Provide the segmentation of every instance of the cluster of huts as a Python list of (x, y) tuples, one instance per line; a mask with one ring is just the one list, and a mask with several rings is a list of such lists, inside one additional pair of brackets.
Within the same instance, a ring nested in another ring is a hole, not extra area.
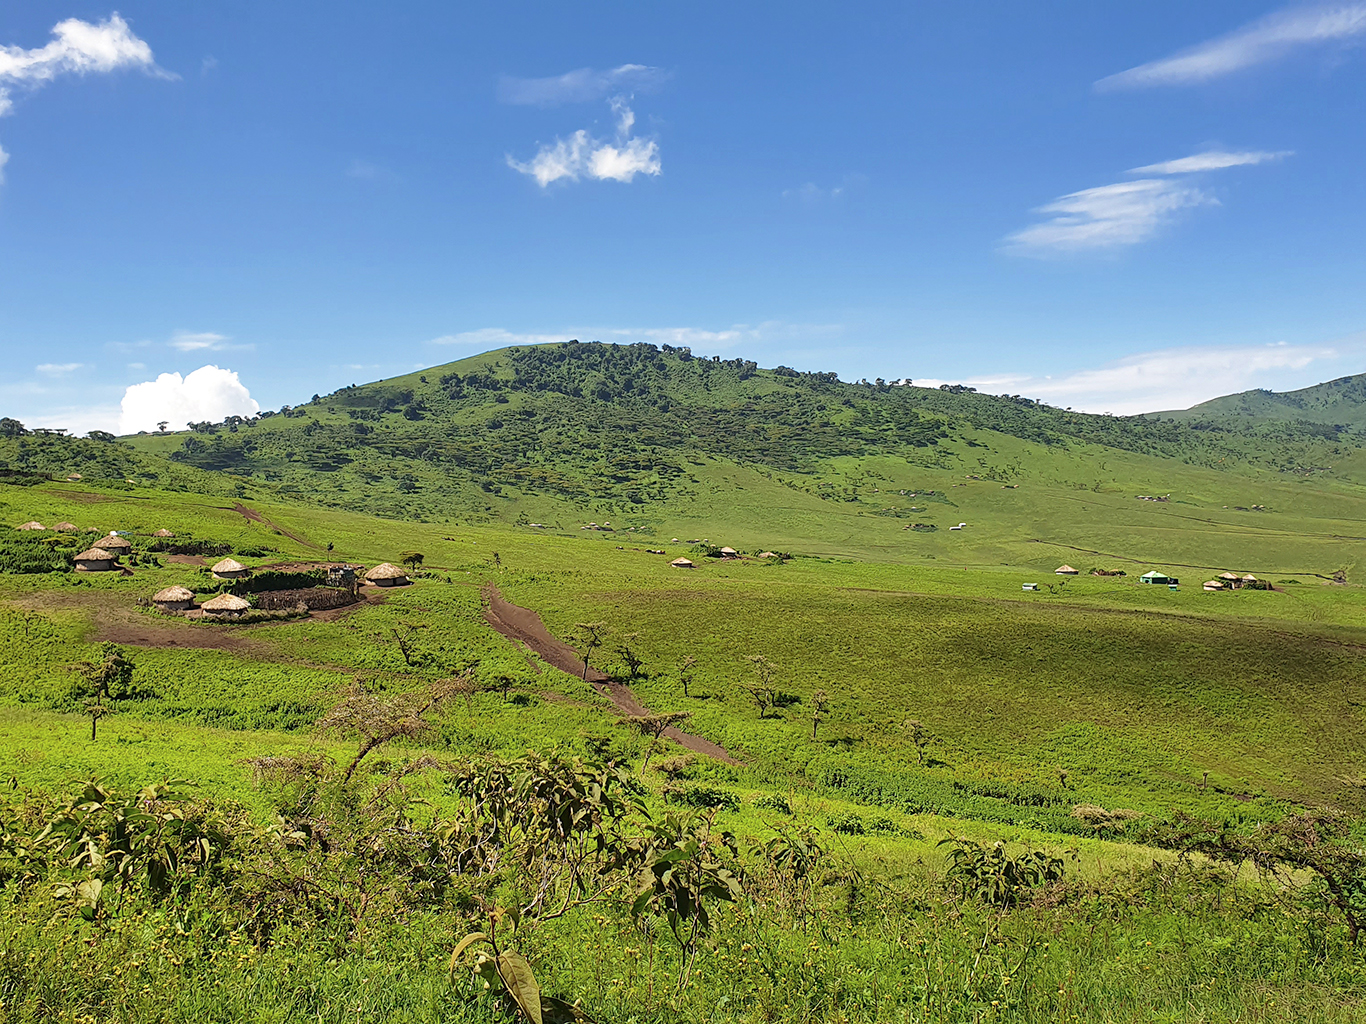
[(1225, 572), (1202, 584), (1202, 590), (1209, 592), (1242, 589), (1270, 589), (1269, 583), (1259, 579), (1253, 574), (1240, 575), (1230, 572)]
[[(252, 607), (247, 599), (231, 593), (220, 594), (195, 607), (195, 593), (182, 585), (174, 585), (162, 589), (152, 596), (152, 604), (161, 612), (172, 614), (196, 613), (206, 619), (229, 620), (241, 619)], [(378, 587), (406, 586), (410, 581), (406, 571), (390, 563), (381, 563), (363, 574), (364, 583)], [(233, 559), (224, 558), (209, 569), (215, 580), (235, 580), (247, 578), (251, 573), (250, 569)], [(328, 576), (329, 585), (355, 584), (355, 566), (330, 566)]]

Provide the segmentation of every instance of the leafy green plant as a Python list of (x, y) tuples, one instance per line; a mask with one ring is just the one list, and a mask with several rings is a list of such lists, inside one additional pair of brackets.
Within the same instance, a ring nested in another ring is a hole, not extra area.
[(1040, 851), (1024, 851), (1015, 855), (1008, 853), (1005, 844), (998, 841), (989, 847), (966, 838), (950, 837), (940, 841), (939, 846), (949, 845), (947, 879), (958, 887), (963, 896), (999, 908), (1014, 907), (1025, 892), (1047, 883), (1059, 880), (1065, 875), (1063, 861)]

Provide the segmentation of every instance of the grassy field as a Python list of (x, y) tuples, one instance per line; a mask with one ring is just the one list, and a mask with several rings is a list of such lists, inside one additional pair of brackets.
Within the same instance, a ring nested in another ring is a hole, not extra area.
[[(1182, 813), (1248, 830), (1307, 806), (1366, 812), (1360, 737), (1366, 716), (1366, 597), (1355, 581), (1363, 505), (1349, 482), (1168, 464), (1134, 452), (1073, 453), (985, 432), (938, 446), (933, 466), (886, 458), (830, 459), (817, 479), (710, 457), (691, 467), (693, 496), (612, 518), (611, 533), (562, 517), (542, 526), (386, 519), (244, 491), (239, 497), (81, 482), (0, 487), (3, 517), (132, 532), (137, 549), (159, 528), (227, 545), (252, 567), (304, 560), (394, 561), (411, 550), (426, 556), (415, 582), (332, 616), (239, 626), (186, 623), (138, 604), (170, 582), (211, 589), (204, 565), (140, 557), (129, 574), (0, 574), (0, 761), (12, 788), (0, 946), (0, 1020), (501, 1020), (509, 1010), (442, 964), (488, 906), (520, 890), (515, 876), (417, 903), (387, 860), (377, 916), (339, 933), (288, 914), (266, 938), (237, 913), (279, 834), (270, 831), (296, 798), (261, 780), (253, 759), (322, 757), (343, 765), (357, 748), (354, 733), (320, 734), (314, 726), (355, 685), (387, 700), (469, 672), (475, 691), (449, 704), (420, 739), (395, 741), (362, 777), (370, 788), (418, 759), (518, 758), (535, 749), (628, 764), (655, 822), (691, 792), (715, 803), (714, 834), (729, 830), (750, 873), (743, 898), (721, 906), (688, 985), (679, 987), (680, 953), (660, 918), (644, 927), (618, 902), (529, 923), (517, 941), (547, 987), (604, 1020), (1357, 1020), (1366, 1009), (1366, 961), (1304, 875), (1277, 882), (1149, 845), (1141, 828)], [(11, 867), (22, 808), (93, 776), (128, 791), (164, 779), (190, 779), (199, 798), (242, 815), (228, 873), (167, 903), (149, 895), (84, 925), (50, 886), (21, 882)], [(691, 712), (685, 729), (727, 748), (739, 765), (653, 752), (597, 690), (499, 635), (483, 620), (483, 590), (491, 584), (565, 638), (582, 622), (604, 622), (608, 634), (593, 663), (627, 680), (626, 644), (642, 664), (630, 686), (652, 712)], [(1066, 873), (1008, 910), (972, 900), (952, 886), (942, 838), (1058, 855)], [(92, 744), (74, 667), (112, 640), (134, 661), (138, 696), (119, 701)], [(808, 826), (821, 838), (820, 869), (800, 899), (769, 888), (756, 845)], [(464, 798), (432, 770), (409, 778), (411, 828), (461, 817)], [(1223, 568), (1265, 576), (1276, 590), (1204, 593), (1198, 584)], [(762, 717), (750, 692), (756, 654), (771, 662), (781, 705)], [(791, 559), (707, 559), (691, 541), (791, 553)], [(1080, 805), (1136, 814), (1132, 827), (1098, 830), (1073, 812)], [(1125, 570), (1128, 576), (1056, 578), (1060, 562)], [(1137, 583), (1148, 567), (1182, 577), (1178, 591)], [(679, 663), (697, 660), (686, 697)], [(699, 563), (691, 572), (668, 567), (681, 554)]]

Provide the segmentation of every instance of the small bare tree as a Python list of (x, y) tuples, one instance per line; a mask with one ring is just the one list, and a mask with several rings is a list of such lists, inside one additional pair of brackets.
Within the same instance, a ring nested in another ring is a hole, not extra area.
[(690, 697), (689, 689), (698, 660), (690, 654), (680, 660), (678, 667), (678, 673), (684, 696)]
[(761, 719), (766, 718), (769, 710), (777, 704), (777, 694), (772, 685), (772, 676), (777, 666), (762, 655), (751, 655), (746, 657), (752, 666), (758, 678), (758, 683), (744, 687), (756, 704)]
[(377, 747), (401, 737), (415, 738), (427, 734), (433, 726), (427, 718), (450, 700), (463, 695), (469, 678), (468, 674), (461, 677), (439, 681), (421, 689), (391, 696), (369, 693), (359, 682), (331, 709), (319, 721), (317, 727), (321, 734), (358, 734), (360, 742), (357, 753), (344, 772), (343, 782), (348, 782), (364, 758)]
[(903, 726), (904, 731), (915, 747), (917, 751), (918, 764), (923, 765), (925, 754), (929, 745), (934, 738), (921, 721), (913, 719), (907, 719)]
[(418, 625), (407, 623), (401, 623), (391, 631), (407, 666), (412, 667), (420, 663), (416, 653), (417, 630), (426, 628), (426, 624)]
[(641, 766), (643, 772), (659, 741), (666, 731), (677, 726), (691, 717), (692, 712), (673, 712), (675, 713), (652, 714), (641, 716), (629, 716), (626, 721), (632, 726), (652, 739)]
[(618, 654), (626, 666), (629, 674), (629, 678), (632, 682), (639, 677), (643, 662), (638, 650), (640, 635), (637, 631), (623, 635), (619, 638), (616, 648)]
[(606, 623), (600, 622), (583, 622), (576, 623), (569, 639), (572, 645), (581, 649), (584, 662), (583, 679), (587, 680), (592, 653), (603, 645), (609, 633)]
[(816, 739), (818, 725), (827, 717), (829, 705), (828, 695), (822, 688), (813, 693), (811, 698), (812, 706), (812, 740)]

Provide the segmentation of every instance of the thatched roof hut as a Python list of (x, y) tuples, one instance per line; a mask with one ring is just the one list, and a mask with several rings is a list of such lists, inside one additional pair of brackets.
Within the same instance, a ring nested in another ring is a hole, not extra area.
[(739, 552), (735, 549), (729, 546), (725, 546), (720, 549), (720, 553), (723, 558), (739, 558)]
[(248, 568), (235, 560), (230, 558), (225, 558), (212, 566), (211, 571), (215, 578), (224, 579), (237, 579), (246, 577), (251, 572)]
[(1078, 575), (1079, 571), (1069, 565), (1065, 564), (1055, 569), (1055, 574), (1060, 575)]
[(1238, 581), (1242, 578), (1238, 574), (1231, 572), (1224, 572), (1218, 575), (1219, 579), (1227, 581)]
[(125, 538), (111, 533), (110, 535), (101, 539), (99, 546), (104, 549), (110, 551), (120, 554), (131, 552), (132, 548), (132, 544)]
[(53, 528), (55, 531), (66, 532), (74, 532), (78, 530), (78, 528), (75, 524), (68, 522), (60, 522)]
[(158, 538), (175, 538), (175, 533), (163, 528), (154, 532), (151, 536)]
[(29, 521), (17, 527), (18, 530), (31, 531), (42, 531), (47, 529), (44, 525), (36, 521)]
[(1216, 591), (1225, 589), (1225, 583), (1219, 579), (1213, 579), (1205, 582), (1202, 586), (1204, 591)]
[(117, 556), (113, 553), (98, 546), (87, 550), (76, 555), (74, 559), (75, 568), (79, 571), (110, 571), (116, 568)]
[(178, 585), (173, 585), (160, 590), (151, 599), (158, 609), (162, 611), (184, 611), (193, 607), (194, 593), (186, 587)]
[(384, 587), (406, 585), (409, 581), (406, 571), (390, 563), (385, 562), (375, 566), (365, 573), (364, 578), (372, 584)]
[(218, 618), (238, 618), (250, 608), (249, 602), (242, 598), (231, 594), (223, 594), (205, 602), (200, 608), (206, 616)]
[(690, 569), (695, 567), (695, 563), (683, 556), (672, 561), (670, 565), (675, 568), (686, 568)]

